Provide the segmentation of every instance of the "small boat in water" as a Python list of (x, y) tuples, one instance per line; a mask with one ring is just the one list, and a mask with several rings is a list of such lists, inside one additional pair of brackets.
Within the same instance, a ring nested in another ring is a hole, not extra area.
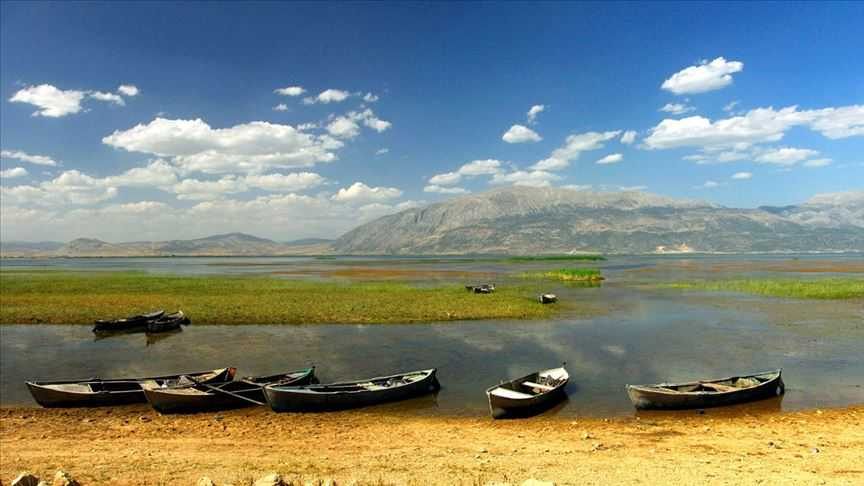
[(144, 386), (175, 386), (181, 384), (182, 377), (190, 377), (200, 383), (215, 383), (233, 380), (237, 368), (224, 368), (207, 371), (140, 378), (112, 379), (93, 378), (78, 380), (25, 382), (35, 401), (43, 407), (82, 407), (116, 405), (145, 402), (146, 398), (144, 391)]
[(489, 388), (486, 392), (489, 403), (490, 412), (493, 418), (502, 418), (508, 416), (526, 416), (540, 413), (566, 397), (564, 389), (569, 380), (569, 374), (562, 364), (562, 367), (539, 371), (524, 376)]
[(335, 410), (362, 407), (387, 402), (402, 400), (435, 392), (441, 388), (436, 376), (436, 368), (354, 381), (294, 387), (282, 385), (269, 385), (264, 387), (265, 398), (273, 410), (277, 412), (313, 411)]
[(157, 319), (146, 322), (146, 332), (151, 333), (156, 333), (169, 331), (179, 329), (181, 325), (189, 324), (190, 320), (181, 309), (176, 312), (162, 316)]
[(149, 313), (130, 316), (123, 318), (107, 320), (96, 320), (94, 324), (93, 332), (111, 332), (137, 330), (142, 330), (146, 329), (148, 323), (160, 318), (165, 314), (165, 310), (158, 310)]
[(546, 304), (553, 303), (557, 302), (557, 297), (555, 294), (547, 293), (543, 293), (545, 294), (540, 294), (538, 297), (538, 302), (542, 304)]
[(159, 413), (190, 413), (213, 410), (219, 410), (266, 404), (263, 389), (265, 385), (300, 386), (316, 382), (314, 374), (315, 367), (280, 374), (266, 376), (244, 377), (235, 381), (208, 384), (184, 377), (180, 380), (187, 382), (179, 386), (164, 386), (151, 381), (143, 386), (147, 400)]
[(704, 408), (722, 406), (758, 400), (782, 395), (786, 389), (781, 377), (782, 369), (768, 372), (710, 380), (682, 383), (665, 383), (646, 385), (627, 385), (626, 390), (631, 401), (637, 409), (677, 409)]

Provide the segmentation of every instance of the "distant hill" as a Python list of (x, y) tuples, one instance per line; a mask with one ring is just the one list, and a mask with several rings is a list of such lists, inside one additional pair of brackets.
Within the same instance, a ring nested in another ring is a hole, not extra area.
[(779, 208), (735, 209), (698, 201), (674, 199), (641, 192), (596, 192), (554, 188), (511, 187), (468, 195), (382, 217), (348, 232), (333, 243), (333, 251), (340, 254), (443, 254), (488, 253), (532, 254), (594, 251), (606, 253), (696, 252), (861, 251), (864, 247), (864, 191), (816, 197), (804, 204)]

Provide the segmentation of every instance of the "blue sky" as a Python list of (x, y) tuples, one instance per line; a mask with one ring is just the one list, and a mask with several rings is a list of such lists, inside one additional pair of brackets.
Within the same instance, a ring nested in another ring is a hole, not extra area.
[(282, 240), (313, 236), (333, 237), (365, 220), (415, 205), (511, 184), (564, 186), (584, 190), (635, 189), (741, 207), (800, 203), (817, 194), (864, 189), (864, 43), (864, 5), (857, 3), (732, 4), (588, 3), (543, 4), (271, 3), (206, 4), (32, 3), (3, 2), (0, 23), (0, 127), (3, 239), (61, 239), (92, 235), (111, 240), (192, 237), (227, 231), (246, 231)]

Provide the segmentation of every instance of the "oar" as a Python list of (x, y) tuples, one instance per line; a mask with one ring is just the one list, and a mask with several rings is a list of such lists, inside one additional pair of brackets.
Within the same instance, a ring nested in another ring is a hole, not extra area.
[(190, 376), (184, 375), (194, 383), (207, 389), (232, 396), (232, 397), (247, 401), (260, 406), (266, 405), (266, 403), (262, 402), (249, 398), (243, 396), (202, 382), (196, 380)]

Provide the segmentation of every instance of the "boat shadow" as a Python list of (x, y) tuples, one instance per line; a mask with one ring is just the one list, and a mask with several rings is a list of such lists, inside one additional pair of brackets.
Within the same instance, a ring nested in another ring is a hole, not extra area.
[(737, 417), (747, 415), (759, 415), (780, 413), (783, 409), (781, 404), (785, 395), (776, 396), (761, 400), (750, 402), (732, 405), (702, 408), (675, 410), (636, 410), (634, 416), (641, 419), (656, 418), (667, 418), (675, 416), (687, 416), (708, 414), (718, 417)]
[(560, 399), (545, 403), (526, 411), (510, 411), (505, 414), (497, 415), (493, 415), (493, 418), (500, 420), (522, 419), (534, 417), (541, 415), (545, 417), (554, 417), (560, 413), (568, 406), (570, 395), (579, 391), (579, 385), (571, 382), (565, 387)]

